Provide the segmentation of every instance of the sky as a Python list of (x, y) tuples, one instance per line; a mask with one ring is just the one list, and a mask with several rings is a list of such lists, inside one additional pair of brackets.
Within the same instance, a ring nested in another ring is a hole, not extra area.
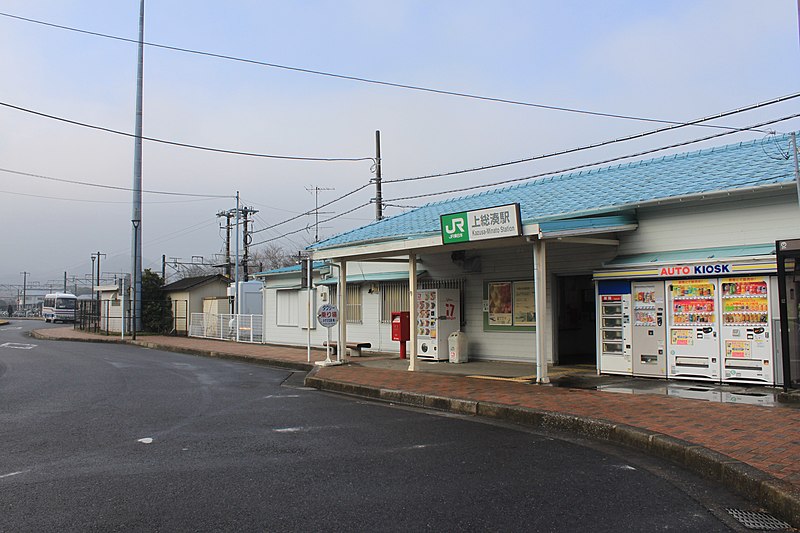
[[(312, 70), (529, 103), (662, 120), (684, 122), (792, 94), (800, 90), (798, 7), (795, 0), (582, 1), (267, 1), (147, 0), (145, 18), (145, 42)], [(103, 272), (129, 271), (134, 139), (25, 112), (11, 106), (130, 134), (134, 133), (137, 45), (15, 19), (9, 15), (135, 40), (138, 36), (139, 0), (0, 0), (0, 226), (3, 244), (0, 256), (0, 284), (21, 284), (26, 271), (28, 282), (44, 284), (67, 277), (90, 278), (91, 254), (101, 252)], [(147, 46), (144, 59), (144, 137), (233, 151), (318, 158), (372, 158), (375, 154), (375, 131), (380, 129), (383, 180), (454, 171), (551, 153), (657, 129), (662, 123), (595, 116), (372, 84)], [(218, 212), (233, 209), (237, 190), (244, 205), (258, 210), (252, 226), (254, 250), (273, 243), (293, 253), (314, 242), (314, 217), (307, 215), (278, 226), (272, 226), (315, 208), (315, 193), (322, 204), (371, 182), (373, 161), (293, 161), (219, 153), (144, 141), (142, 189), (182, 195), (143, 194), (142, 234), (144, 263), (159, 269), (162, 255), (187, 262), (202, 255), (207, 261), (225, 248)], [(550, 172), (691, 140), (723, 130), (687, 127), (637, 140), (501, 168), (413, 182), (383, 185), (386, 216), (448, 196), (401, 200), (407, 196), (439, 192)], [(375, 217), (374, 188), (368, 187), (319, 211), (321, 221), (369, 204), (319, 226), (320, 239), (369, 223)], [(717, 120), (714, 124), (741, 127), (798, 113), (800, 98)], [(766, 137), (764, 132), (747, 131), (677, 149), (684, 151)], [(800, 120), (792, 119), (763, 128), (783, 132), (800, 130)], [(108, 189), (44, 179), (25, 174), (117, 187)]]

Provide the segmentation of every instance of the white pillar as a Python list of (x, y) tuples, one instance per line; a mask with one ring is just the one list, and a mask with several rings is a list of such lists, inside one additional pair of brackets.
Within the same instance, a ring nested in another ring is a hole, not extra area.
[(347, 297), (346, 292), (347, 260), (341, 259), (338, 285), (339, 327), (339, 334), (337, 352), (337, 361), (345, 361), (347, 338)]
[(546, 250), (545, 243), (539, 237), (534, 241), (533, 252), (534, 280), (535, 306), (536, 316), (536, 353), (537, 383), (544, 384), (549, 383), (547, 363), (548, 359), (545, 347), (545, 339), (547, 323), (546, 286)]
[(409, 304), (410, 354), (409, 358), (410, 362), (408, 371), (416, 371), (417, 363), (417, 308), (416, 304), (417, 276), (416, 253), (409, 253)]

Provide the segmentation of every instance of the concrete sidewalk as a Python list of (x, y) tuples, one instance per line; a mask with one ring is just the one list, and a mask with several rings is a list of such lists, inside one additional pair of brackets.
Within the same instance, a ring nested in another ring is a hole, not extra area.
[[(308, 363), (306, 350), (301, 348), (238, 343), (182, 337), (140, 336), (134, 344), (152, 348), (211, 356), (240, 359), (299, 370), (311, 370), (305, 384), (319, 389), (368, 397), (389, 402), (501, 419), (530, 426), (567, 431), (632, 447), (676, 462), (707, 477), (717, 480), (796, 527), (800, 527), (800, 409), (723, 403), (647, 394), (628, 394), (562, 387), (543, 386), (508, 380), (477, 379), (468, 376), (423, 372), (411, 373), (380, 362), (380, 358), (357, 358), (342, 366), (318, 367)], [(120, 343), (119, 337), (106, 337), (65, 328), (37, 329), (31, 334), (38, 338)], [(325, 352), (312, 349), (312, 360), (324, 360)]]

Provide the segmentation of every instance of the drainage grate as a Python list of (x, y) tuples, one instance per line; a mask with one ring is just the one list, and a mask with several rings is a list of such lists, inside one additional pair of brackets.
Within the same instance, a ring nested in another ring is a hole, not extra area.
[(782, 530), (786, 530), (790, 529), (790, 525), (764, 512), (747, 511), (739, 509), (727, 508), (726, 511), (734, 518), (747, 528), (755, 530), (766, 530), (771, 531)]

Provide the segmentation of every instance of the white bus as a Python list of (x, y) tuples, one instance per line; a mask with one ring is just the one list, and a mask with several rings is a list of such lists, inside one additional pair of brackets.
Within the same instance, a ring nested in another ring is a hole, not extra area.
[(58, 321), (67, 322), (75, 322), (75, 317), (77, 296), (67, 293), (53, 293), (45, 295), (42, 310), (42, 314), (46, 322), (54, 322)]

